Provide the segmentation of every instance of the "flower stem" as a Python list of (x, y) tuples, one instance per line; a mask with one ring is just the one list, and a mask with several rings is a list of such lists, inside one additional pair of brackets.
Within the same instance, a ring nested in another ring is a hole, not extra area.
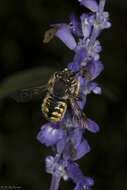
[(50, 190), (58, 190), (61, 177), (61, 176), (52, 175), (52, 179), (51, 183)]

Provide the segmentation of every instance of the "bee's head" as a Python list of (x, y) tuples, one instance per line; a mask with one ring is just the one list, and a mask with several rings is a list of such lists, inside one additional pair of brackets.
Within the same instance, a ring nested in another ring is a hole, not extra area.
[(56, 97), (61, 98), (67, 99), (69, 95), (69, 91), (71, 90), (71, 86), (72, 82), (73, 81), (75, 76), (74, 73), (73, 73), (69, 70), (66, 68), (63, 71), (57, 72), (54, 74), (53, 80), (50, 81), (52, 81), (51, 90), (50, 92)]
[(56, 72), (55, 74), (55, 78), (53, 87), (52, 91), (53, 95), (59, 98), (65, 98), (67, 96), (68, 86), (69, 86), (67, 81), (69, 81), (70, 75), (70, 73), (68, 69), (66, 67), (65, 69), (59, 72)]

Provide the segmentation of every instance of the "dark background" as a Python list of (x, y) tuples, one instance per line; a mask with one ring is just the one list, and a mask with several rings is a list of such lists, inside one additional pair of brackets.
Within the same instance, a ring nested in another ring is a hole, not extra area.
[[(79, 7), (76, 0), (0, 0), (0, 185), (14, 185), (20, 186), (25, 190), (49, 190), (50, 180), (51, 176), (45, 173), (44, 162), (44, 158), (51, 153), (51, 151), (37, 142), (36, 137), (38, 131), (42, 124), (45, 123), (40, 110), (42, 98), (24, 104), (16, 103), (13, 99), (9, 99), (7, 96), (16, 90), (22, 88), (45, 83), (53, 72), (59, 69), (63, 69), (72, 59), (73, 53), (69, 50), (57, 39), (53, 39), (51, 43), (47, 45), (42, 44), (44, 31), (48, 29), (50, 24), (55, 23), (68, 21), (69, 16), (72, 11), (80, 12), (85, 9)], [(89, 95), (85, 111), (89, 117), (95, 120), (101, 126), (101, 130), (99, 134), (95, 135), (87, 133), (87, 138), (92, 150), (86, 157), (82, 158), (79, 162), (85, 175), (92, 176), (95, 180), (94, 190), (114, 190), (127, 189), (127, 100), (126, 102), (127, 60), (127, 0), (118, 1), (114, 0), (107, 1), (106, 10), (110, 11), (110, 18), (112, 22), (112, 28), (104, 31), (101, 35), (100, 39), (103, 46), (101, 57), (105, 67), (104, 71), (98, 79), (104, 88), (104, 92), (102, 96)], [(72, 182), (62, 182), (60, 189), (73, 189)]]

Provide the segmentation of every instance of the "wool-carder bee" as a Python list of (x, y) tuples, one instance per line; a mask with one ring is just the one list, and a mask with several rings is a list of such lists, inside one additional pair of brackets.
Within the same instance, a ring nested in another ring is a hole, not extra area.
[[(68, 108), (70, 111), (73, 120), (81, 124), (81, 126), (85, 126), (85, 123), (86, 119), (85, 115), (80, 108), (77, 102), (80, 98), (79, 96), (80, 92), (80, 82), (76, 74), (71, 71), (67, 68), (66, 67), (63, 71), (55, 72), (48, 82), (46, 86), (45, 84), (45, 89), (47, 92), (42, 102), (41, 109), (43, 114), (46, 119), (52, 122), (58, 122), (62, 120)], [(22, 91), (22, 95), (20, 92), (20, 99), (19, 96), (19, 92), (17, 96), (17, 93), (14, 98), (21, 102), (26, 101), (27, 101), (28, 97), (32, 98), (32, 96), (37, 95), (41, 95), (44, 90), (44, 85), (42, 86), (43, 85), (40, 86), (35, 88), (27, 89), (23, 89)]]
[(56, 122), (61, 121), (65, 114), (69, 103), (72, 104), (77, 97), (78, 97), (80, 88), (80, 84), (79, 80), (74, 76), (76, 75), (66, 68), (63, 71), (59, 72), (55, 72), (53, 76), (50, 79), (48, 83), (48, 91), (44, 99), (41, 107), (42, 111), (42, 112), (46, 118), (47, 119), (53, 122)]

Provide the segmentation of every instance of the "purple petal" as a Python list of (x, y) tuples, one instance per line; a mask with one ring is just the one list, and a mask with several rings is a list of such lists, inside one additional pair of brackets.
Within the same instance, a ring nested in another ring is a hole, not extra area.
[(41, 144), (45, 144), (46, 146), (50, 146), (56, 144), (59, 140), (63, 138), (64, 134), (63, 130), (61, 129), (54, 128), (54, 124), (48, 123), (42, 126), (40, 131), (37, 135), (37, 139)]
[(88, 130), (93, 133), (95, 133), (99, 132), (100, 129), (97, 123), (90, 119), (87, 119), (86, 126), (87, 130)]
[(84, 39), (88, 38), (91, 32), (91, 28), (92, 26), (90, 22), (89, 21), (89, 15), (85, 14), (82, 14), (81, 17), (82, 30), (84, 38)]
[(86, 52), (84, 48), (80, 48), (82, 49), (77, 50), (75, 55), (74, 58), (73, 62), (68, 65), (68, 67), (71, 71), (76, 72), (80, 70), (80, 66), (86, 55)]
[(78, 36), (78, 37), (82, 36), (81, 24), (79, 19), (78, 18), (75, 14), (72, 14), (70, 18), (71, 24), (71, 29), (74, 35)]
[(58, 141), (57, 144), (57, 153), (62, 154), (65, 148), (66, 144), (66, 137), (64, 137), (64, 138)]
[(100, 19), (100, 29), (104, 29), (107, 28), (107, 29), (111, 27), (111, 23), (109, 21), (109, 13), (107, 12), (103, 12), (103, 14), (99, 15)]
[(73, 189), (76, 190), (92, 190), (91, 187), (92, 185), (93, 187), (94, 182), (92, 178), (88, 177), (83, 177), (85, 178), (77, 183), (75, 188)]
[(96, 86), (93, 90), (93, 93), (99, 95), (103, 94), (102, 93), (102, 88), (100, 86)]
[[(94, 184), (94, 182), (92, 178), (91, 177), (87, 177), (83, 175), (82, 171), (80, 170), (79, 165), (72, 161), (68, 161), (67, 170), (67, 171), (69, 178), (71, 178), (76, 185), (76, 186), (80, 186), (81, 188), (81, 185), (85, 185), (88, 187), (93, 186)], [(83, 186), (82, 187), (82, 189), (79, 190), (82, 190), (83, 188)]]
[(70, 49), (72, 50), (76, 48), (76, 44), (77, 45), (75, 40), (72, 34), (68, 25), (66, 24), (62, 24), (60, 25), (59, 25), (58, 29), (55, 35)]
[[(57, 190), (59, 183), (58, 183), (61, 178), (64, 178), (62, 179), (67, 180), (68, 178), (67, 172), (65, 170), (66, 165), (67, 165), (65, 161), (60, 157), (61, 156), (57, 154), (54, 158), (53, 156), (48, 156), (45, 160), (46, 168), (46, 172), (52, 174), (52, 176), (54, 176), (53, 178), (56, 179), (54, 182), (54, 180), (52, 181), (53, 183), (51, 185), (51, 189), (53, 190)], [(57, 177), (58, 178), (55, 178), (54, 177)]]
[(82, 93), (80, 93), (81, 97), (81, 100), (76, 102), (78, 103), (78, 104), (81, 110), (83, 110), (86, 104), (86, 96)]
[(73, 130), (71, 135), (70, 133), (70, 139), (72, 143), (73, 143), (75, 147), (78, 147), (80, 145), (83, 135), (83, 130), (78, 128), (75, 129)]
[(72, 128), (73, 126), (72, 115), (67, 111), (64, 116), (64, 117), (60, 123), (60, 127), (62, 124), (62, 126), (66, 126), (68, 128)]
[(71, 132), (68, 131), (68, 135), (66, 136), (57, 143), (57, 151), (59, 154), (63, 153), (63, 155), (64, 159), (69, 160), (67, 159), (77, 160), (81, 158), (83, 156), (90, 151), (90, 148), (86, 140), (82, 140), (83, 136), (83, 130), (78, 128), (74, 129), (69, 131)]
[(81, 66), (76, 63), (72, 63), (74, 62), (68, 64), (68, 69), (72, 71), (72, 72), (76, 72), (79, 71), (80, 67)]
[(52, 173), (53, 169), (54, 169), (54, 165), (55, 159), (53, 156), (47, 156), (45, 160), (46, 168), (47, 173)]
[(80, 3), (82, 5), (94, 12), (97, 12), (98, 10), (98, 2), (97, 4), (96, 0), (78, 0)]
[[(84, 107), (85, 106), (86, 101), (88, 93), (89, 95), (93, 89), (93, 85), (91, 85), (92, 82), (85, 79), (86, 78), (81, 77), (79, 78), (80, 82), (80, 95), (82, 103), (82, 106), (83, 106), (83, 102), (84, 103)], [(85, 108), (83, 107), (81, 107), (79, 108)]]
[(86, 154), (90, 151), (90, 147), (86, 140), (83, 140), (81, 144), (77, 147), (76, 156), (73, 160), (77, 160), (84, 156)]
[(73, 183), (78, 183), (78, 181), (84, 178), (84, 176), (82, 172), (79, 167), (79, 165), (72, 161), (68, 161), (67, 170), (67, 174), (68, 172), (69, 178), (70, 178), (75, 182)]
[(102, 50), (102, 48), (100, 42), (97, 40), (96, 40), (94, 45), (95, 47), (95, 51), (96, 53), (100, 53)]
[(57, 151), (59, 154), (63, 153), (63, 155), (64, 159), (68, 160), (69, 159), (73, 160), (77, 160), (84, 156), (84, 155), (90, 151), (90, 148), (86, 140), (82, 140), (83, 136), (83, 129), (75, 128), (77, 129), (70, 130), (70, 133), (68, 130), (68, 135), (62, 139), (57, 143)]
[(81, 63), (84, 59), (86, 55), (86, 51), (85, 48), (80, 48), (82, 49), (77, 50), (75, 55), (74, 58), (73, 62), (78, 64), (79, 66)]
[(90, 62), (89, 62), (87, 67), (88, 71), (89, 72), (91, 76), (91, 80), (94, 80), (99, 74), (100, 76), (100, 74), (104, 68), (103, 63), (102, 65), (100, 61), (92, 61)]
[(102, 90), (100, 86), (99, 87), (98, 83), (90, 81), (89, 83), (88, 81), (87, 88), (90, 94), (92, 91), (94, 94), (98, 94), (98, 95), (102, 94)]

